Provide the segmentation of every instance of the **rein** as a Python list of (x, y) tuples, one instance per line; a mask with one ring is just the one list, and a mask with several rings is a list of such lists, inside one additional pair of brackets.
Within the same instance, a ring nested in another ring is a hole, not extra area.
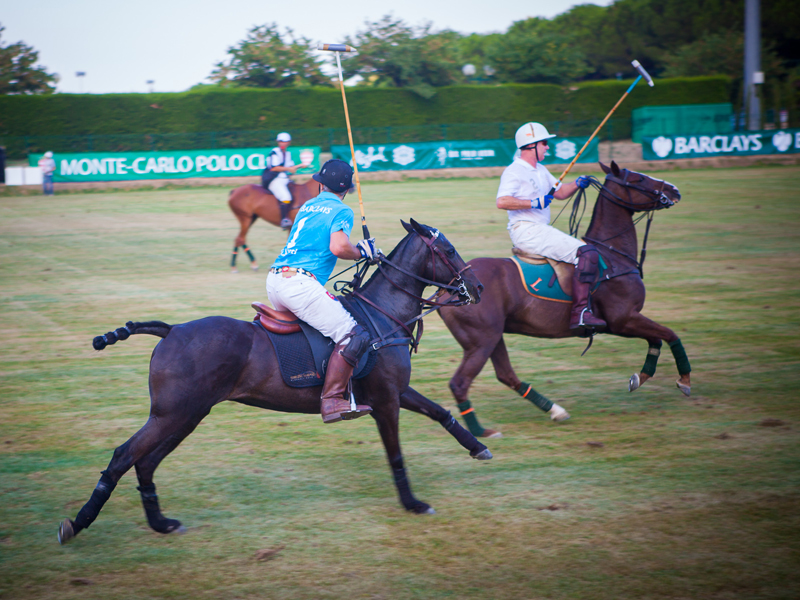
[[(386, 333), (382, 333), (368, 312), (363, 311), (380, 337), (370, 341), (373, 351), (388, 345), (410, 344), (410, 352), (416, 352), (423, 332), (423, 318), (440, 307), (445, 306), (462, 306), (473, 301), (462, 275), (472, 265), (466, 265), (460, 270), (455, 267), (452, 262), (435, 244), (439, 234), (439, 230), (434, 230), (430, 239), (415, 231), (431, 252), (433, 276), (436, 277), (436, 263), (435, 256), (438, 256), (450, 271), (453, 276), (448, 285), (427, 279), (409, 271), (382, 254), (377, 255), (377, 269), (392, 286), (418, 301), (420, 314), (404, 323), (363, 295), (360, 291), (362, 281), (370, 265), (366, 259), (355, 264), (357, 271), (352, 281), (338, 287), (334, 285), (335, 291), (340, 291), (346, 297), (362, 301), (398, 324), (395, 328)], [(427, 298), (413, 294), (397, 283), (389, 276), (384, 264), (420, 282), (439, 288), (433, 295)], [(387, 336), (404, 329), (409, 337), (401, 340), (387, 340)], [(446, 292), (451, 292), (448, 300), (439, 303), (436, 299)], [(413, 332), (413, 327), (419, 321), (416, 337)], [(341, 272), (342, 273), (354, 267), (350, 267)]]
[[(646, 258), (648, 238), (655, 211), (673, 206), (675, 202), (664, 194), (665, 181), (661, 180), (661, 187), (657, 190), (650, 190), (627, 180), (631, 172), (625, 169), (625, 177), (621, 178), (608, 174), (605, 182), (601, 184), (594, 176), (588, 176), (591, 186), (598, 190), (598, 199), (603, 198), (613, 204), (634, 212), (645, 212), (642, 216), (632, 221), (631, 225), (618, 233), (604, 240), (599, 240), (587, 237), (583, 239), (624, 257), (635, 265), (636, 270), (612, 275), (613, 278), (637, 272), (643, 280), (643, 266)], [(606, 243), (623, 234), (636, 226), (641, 220), (647, 218), (647, 223), (639, 260), (625, 252), (621, 251)], [(569, 224), (569, 233), (574, 237), (578, 237), (578, 230), (586, 208), (586, 189), (580, 189), (573, 203)], [(645, 206), (633, 202), (631, 190), (635, 190), (653, 199), (651, 205)], [(628, 199), (623, 199), (607, 188), (607, 182), (615, 183), (626, 189)]]

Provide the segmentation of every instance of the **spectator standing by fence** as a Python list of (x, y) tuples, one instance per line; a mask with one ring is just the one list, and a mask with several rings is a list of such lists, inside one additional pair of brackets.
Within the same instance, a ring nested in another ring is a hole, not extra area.
[(38, 165), (42, 173), (42, 177), (43, 191), (44, 195), (54, 195), (53, 179), (53, 175), (56, 169), (56, 164), (53, 158), (53, 153), (48, 150), (38, 162)]

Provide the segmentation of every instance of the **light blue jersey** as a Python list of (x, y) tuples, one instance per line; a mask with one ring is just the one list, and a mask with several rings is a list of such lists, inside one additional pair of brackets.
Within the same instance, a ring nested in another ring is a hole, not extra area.
[(330, 235), (341, 230), (349, 237), (353, 224), (353, 211), (335, 195), (329, 192), (323, 192), (308, 201), (299, 209), (290, 233), (288, 242), (272, 266), (277, 267), (287, 266), (295, 268), (302, 268), (311, 272), (322, 285), (326, 283), (336, 264), (337, 258), (330, 250)]

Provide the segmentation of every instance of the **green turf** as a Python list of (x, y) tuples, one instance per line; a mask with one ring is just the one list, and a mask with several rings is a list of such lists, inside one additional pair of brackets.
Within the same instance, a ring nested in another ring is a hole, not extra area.
[[(143, 424), (148, 414), (147, 369), (155, 338), (140, 335), (96, 353), (90, 339), (133, 320), (185, 321), (215, 313), (250, 320), (252, 300), (265, 301), (264, 272), (285, 241), (279, 229), (257, 222), (248, 241), (263, 266), (254, 274), (241, 254), (239, 275), (227, 272), (236, 224), (227, 207), (225, 188), (0, 198), (0, 383), (0, 598), (431, 598), (795, 598), (800, 596), (800, 455), (798, 451), (800, 327), (800, 197), (796, 191), (798, 166), (658, 173), (680, 187), (684, 200), (654, 219), (645, 274), (648, 296), (645, 314), (679, 332), (692, 363), (693, 396), (687, 399), (675, 388), (676, 366), (665, 344), (656, 377), (629, 395), (626, 380), (644, 364), (647, 342), (600, 336), (583, 358), (584, 341), (508, 337), (507, 344), (518, 375), (570, 411), (572, 419), (560, 425), (497, 381), (488, 366), (472, 385), (471, 399), (483, 424), (503, 431), (505, 438), (486, 441), (496, 458), (475, 462), (440, 426), (417, 414), (401, 414), (401, 438), (413, 491), (439, 512), (430, 518), (408, 515), (400, 508), (376, 429), (369, 419), (323, 427), (320, 417), (271, 413), (229, 403), (219, 406), (155, 474), (164, 513), (189, 527), (184, 536), (161, 536), (147, 528), (132, 471), (124, 477), (94, 525), (62, 548), (55, 542), (58, 522), (80, 510), (115, 449)], [(398, 220), (412, 218), (441, 228), (465, 258), (510, 255), (504, 215), (493, 206), (497, 180), (365, 184), (364, 199), (370, 230), (387, 253), (404, 234)], [(430, 316), (411, 379), (417, 390), (455, 410), (447, 385), (460, 359), (460, 350), (437, 316)], [(256, 560), (258, 550), (280, 549), (271, 560)], [(780, 419), (778, 426), (761, 426), (765, 419)]]

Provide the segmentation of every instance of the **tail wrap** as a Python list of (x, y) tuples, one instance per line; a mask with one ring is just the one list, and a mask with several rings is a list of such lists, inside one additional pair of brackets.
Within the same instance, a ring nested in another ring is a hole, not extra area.
[(109, 345), (113, 345), (118, 341), (126, 340), (130, 335), (137, 334), (148, 334), (163, 338), (167, 336), (173, 326), (159, 321), (154, 321), (141, 323), (128, 321), (125, 326), (109, 332), (102, 336), (96, 336), (93, 340), (92, 344), (95, 350), (100, 351)]

